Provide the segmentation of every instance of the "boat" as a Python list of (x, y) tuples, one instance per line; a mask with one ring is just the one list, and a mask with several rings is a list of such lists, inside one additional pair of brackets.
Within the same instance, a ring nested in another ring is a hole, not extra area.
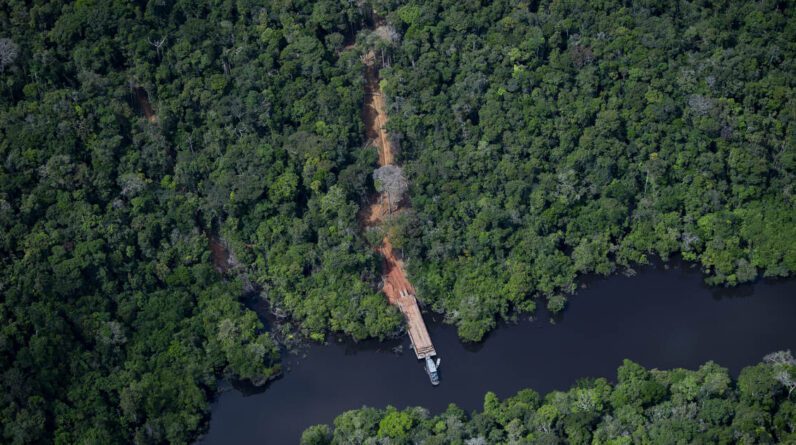
[(441, 361), (438, 357), (435, 362), (433, 358), (428, 355), (425, 359), (425, 369), (430, 379), (432, 385), (436, 386), (440, 383), (439, 373), (438, 369)]

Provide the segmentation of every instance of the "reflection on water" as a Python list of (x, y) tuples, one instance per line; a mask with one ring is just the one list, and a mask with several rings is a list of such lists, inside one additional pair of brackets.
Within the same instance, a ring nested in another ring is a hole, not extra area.
[[(745, 298), (754, 295), (755, 288), (754, 284), (747, 283), (745, 284), (730, 288), (724, 287), (709, 288), (709, 291), (715, 300), (719, 300), (727, 298)], [(771, 286), (776, 286), (778, 282), (770, 281), (767, 283)]]
[[(796, 349), (796, 280), (766, 280), (732, 289), (706, 287), (698, 268), (674, 262), (669, 271), (658, 265), (640, 269), (635, 277), (614, 276), (609, 278), (586, 277), (587, 286), (571, 298), (564, 313), (551, 324), (550, 315), (541, 309), (530, 323), (525, 315), (516, 323), (502, 323), (480, 344), (462, 344), (457, 337), (455, 328), (431, 321), (429, 330), (442, 361), (442, 383), (433, 388), (405, 338), (387, 342), (330, 341), (328, 345), (312, 345), (286, 359), (287, 375), (269, 384), (266, 390), (239, 387), (222, 393), (214, 405), (205, 444), (297, 444), (301, 431), (312, 424), (331, 422), (341, 412), (366, 405), (403, 407), (417, 404), (439, 413), (452, 401), (467, 410), (481, 408), (484, 392), (493, 391), (504, 398), (527, 386), (541, 392), (567, 388), (583, 377), (604, 377), (614, 380), (616, 369), (626, 357), (652, 368), (695, 367), (712, 359), (735, 374), (744, 366), (758, 362), (766, 353), (781, 349)], [(393, 351), (398, 345), (404, 346), (401, 355)]]

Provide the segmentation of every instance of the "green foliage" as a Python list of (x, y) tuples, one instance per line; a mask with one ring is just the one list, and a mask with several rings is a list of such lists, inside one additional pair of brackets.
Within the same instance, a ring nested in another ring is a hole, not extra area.
[(548, 298), (547, 308), (550, 312), (555, 313), (561, 312), (564, 308), (566, 304), (566, 297), (559, 295), (555, 295)]
[(329, 444), (331, 440), (331, 428), (327, 425), (316, 425), (309, 428), (302, 433), (300, 444), (303, 445), (322, 445)]
[[(1, 443), (189, 443), (207, 422), (208, 402), (220, 375), (262, 383), (279, 373), (278, 346), (257, 317), (237, 300), (245, 286), (233, 277), (238, 273), (261, 289), (275, 312), (291, 316), (306, 336), (322, 341), (331, 330), (358, 339), (389, 336), (399, 330), (402, 315), (379, 294), (380, 263), (357, 225), (358, 206), (371, 191), (375, 154), (365, 149), (360, 113), (364, 97), (360, 50), (343, 50), (345, 40), (368, 20), (358, 2), (316, 1), (155, 2), (50, 0), (0, 3), (0, 369)], [(579, 273), (607, 274), (625, 266), (675, 254), (701, 263), (711, 284), (727, 285), (792, 274), (796, 267), (794, 109), (793, 5), (767, 2), (682, 2), (672, 8), (616, 2), (408, 1), (374, 5), (401, 38), (371, 42), (391, 65), (382, 71), (392, 134), (398, 139), (415, 212), (402, 215), (397, 239), (423, 300), (457, 326), (462, 339), (477, 341), (513, 310), (533, 311), (540, 296), (551, 311), (561, 311)], [(512, 405), (527, 418), (494, 411), (476, 418), (483, 441), (550, 441), (563, 431), (573, 442), (585, 442), (598, 417), (611, 408), (616, 416), (593, 434), (621, 443), (615, 431), (628, 431), (634, 441), (669, 441), (671, 433), (713, 442), (738, 439), (723, 429), (708, 437), (662, 404), (700, 403), (702, 419), (751, 431), (744, 441), (768, 441), (770, 424), (793, 433), (789, 407), (776, 409), (784, 391), (770, 382), (767, 367), (745, 372), (734, 390), (718, 370), (661, 376), (628, 366), (610, 396), (599, 382), (586, 383), (571, 395), (579, 409), (562, 393), (541, 401), (531, 396)], [(414, 430), (427, 427), (463, 441), (462, 414), (452, 407), (438, 422), (395, 414), (384, 426), (385, 440), (409, 440)], [(335, 433), (378, 437), (383, 415), (359, 410), (336, 424)], [(237, 258), (226, 277), (214, 270), (207, 236), (221, 236)], [(645, 411), (659, 406), (660, 429), (644, 430)], [(743, 406), (720, 404), (725, 392), (737, 394)], [(324, 443), (324, 431), (318, 428), (306, 440)]]
[(749, 367), (744, 369), (738, 379), (738, 384), (741, 401), (750, 406), (759, 407), (768, 412), (772, 409), (777, 393), (782, 389), (780, 384), (775, 379), (775, 370), (772, 366), (758, 365), (759, 366)]
[[(613, 1), (472, 2), (414, 0), (380, 10), (403, 36), (388, 68), (381, 69), (390, 111), (390, 131), (401, 139), (401, 152), (415, 212), (414, 231), (404, 244), (419, 296), (457, 325), (462, 339), (477, 340), (494, 325), (494, 317), (511, 317), (512, 309), (526, 310), (536, 297), (546, 298), (553, 312), (561, 306), (561, 295), (573, 291), (578, 274), (609, 274), (620, 268), (678, 255), (701, 264), (710, 285), (733, 285), (754, 280), (759, 276), (789, 276), (796, 270), (796, 161), (794, 154), (796, 110), (796, 61), (791, 43), (796, 27), (793, 5), (770, 2), (678, 2), (676, 7)], [(518, 280), (512, 270), (522, 271), (524, 279)]]
[(387, 414), (383, 417), (379, 423), (378, 434), (379, 438), (387, 437), (397, 439), (402, 439), (406, 437), (407, 433), (412, 428), (412, 418), (407, 412), (403, 412), (392, 409), (388, 409)]
[(397, 13), (400, 19), (405, 23), (410, 26), (415, 24), (420, 16), (421, 12), (420, 7), (416, 5), (406, 5), (397, 9)]
[[(553, 391), (542, 399), (535, 391), (525, 390), (502, 401), (492, 392), (485, 395), (483, 409), (468, 416), (453, 404), (442, 414), (428, 418), (420, 407), (399, 411), (389, 406), (386, 410), (364, 408), (344, 413), (335, 420), (335, 427), (315, 426), (307, 430), (301, 438), (319, 438), (317, 443), (352, 444), (372, 443), (390, 438), (390, 443), (486, 443), (495, 444), (540, 443), (603, 444), (664, 443), (786, 443), (794, 437), (796, 422), (794, 403), (785, 395), (785, 385), (770, 374), (780, 366), (767, 360), (763, 363), (744, 369), (738, 382), (733, 382), (725, 369), (710, 361), (695, 371), (676, 369), (668, 371), (648, 370), (628, 360), (617, 370), (618, 383), (613, 385), (604, 379), (588, 379), (580, 381), (566, 392)], [(746, 395), (750, 378), (764, 380), (767, 393), (758, 392), (751, 406)]]
[[(377, 294), (378, 260), (357, 231), (355, 216), (374, 158), (361, 154), (363, 133), (359, 117), (362, 89), (361, 63), (355, 53), (338, 53), (341, 35), (362, 25), (363, 15), (355, 5), (331, 1), (261, 2), (52, 1), (3, 3), (0, 7), (0, 298), (0, 443), (192, 443), (205, 424), (218, 377), (245, 379), (259, 385), (280, 373), (278, 345), (255, 314), (238, 301), (246, 287), (234, 277), (240, 274), (262, 287), (277, 310), (289, 311), (308, 333), (335, 330), (358, 338), (387, 336), (398, 329), (401, 316)], [(238, 261), (225, 277), (214, 270), (208, 238), (212, 233), (225, 239)]]

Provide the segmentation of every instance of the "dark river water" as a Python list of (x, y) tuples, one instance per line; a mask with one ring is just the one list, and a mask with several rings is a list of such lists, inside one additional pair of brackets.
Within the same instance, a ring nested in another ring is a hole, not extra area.
[[(650, 368), (696, 367), (711, 359), (737, 375), (741, 367), (759, 362), (766, 353), (782, 349), (796, 349), (796, 280), (763, 281), (733, 289), (712, 289), (703, 284), (701, 274), (687, 265), (673, 266), (669, 271), (659, 265), (644, 268), (634, 277), (615, 276), (605, 279), (591, 279), (571, 300), (562, 317), (552, 324), (548, 315), (540, 312), (535, 320), (500, 326), (479, 345), (464, 345), (457, 339), (455, 328), (431, 321), (428, 327), (441, 360), (441, 385), (433, 388), (405, 339), (386, 343), (367, 342), (358, 344), (343, 342), (307, 347), (301, 355), (286, 359), (291, 370), (257, 394), (232, 388), (222, 393), (214, 404), (208, 432), (200, 444), (297, 444), (304, 428), (317, 423), (330, 423), (338, 413), (363, 406), (424, 406), (436, 414), (452, 402), (467, 410), (480, 409), (485, 392), (492, 391), (505, 398), (523, 388), (532, 388), (542, 393), (555, 389), (566, 389), (582, 377), (606, 377), (614, 381), (616, 369), (626, 357)], [(402, 344), (405, 352), (396, 355), (392, 348)]]

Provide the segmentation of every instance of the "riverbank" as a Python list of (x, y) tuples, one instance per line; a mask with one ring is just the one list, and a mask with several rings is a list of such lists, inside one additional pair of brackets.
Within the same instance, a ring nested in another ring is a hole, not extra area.
[[(374, 249), (382, 256), (382, 290), (390, 304), (396, 306), (404, 316), (406, 329), (417, 358), (428, 360), (437, 354), (419, 308), (415, 289), (409, 280), (402, 258), (392, 245), (390, 235), (390, 225), (392, 220), (399, 212), (408, 210), (410, 206), (407, 195), (408, 184), (400, 168), (395, 165), (395, 156), (398, 148), (387, 131), (388, 114), (383, 93), (380, 86), (380, 66), (372, 49), (363, 56), (365, 79), (365, 99), (362, 112), (362, 118), (366, 130), (367, 148), (374, 147), (378, 154), (379, 169), (374, 172), (373, 177), (377, 184), (378, 196), (371, 196), (368, 201), (369, 205), (362, 209), (359, 220), (363, 230), (380, 230), (384, 235), (379, 246)], [(437, 371), (428, 371), (434, 385), (438, 385)]]
[[(783, 349), (796, 349), (796, 297), (796, 280), (764, 281), (731, 289), (707, 287), (698, 269), (682, 263), (657, 264), (639, 269), (635, 277), (615, 276), (588, 280), (588, 286), (577, 293), (563, 315), (552, 324), (548, 313), (539, 310), (535, 320), (499, 325), (482, 343), (462, 344), (453, 327), (434, 319), (427, 325), (437, 347), (445, 350), (444, 384), (430, 390), (426, 376), (417, 371), (416, 361), (408, 359), (408, 338), (390, 342), (333, 342), (328, 345), (310, 345), (301, 356), (286, 358), (286, 367), (293, 368), (282, 378), (269, 384), (266, 392), (243, 394), (233, 389), (220, 395), (213, 408), (209, 431), (201, 444), (222, 444), (296, 443), (302, 431), (310, 425), (330, 422), (343, 411), (364, 406), (423, 406), (438, 414), (452, 402), (466, 410), (480, 409), (486, 392), (492, 391), (502, 398), (528, 387), (540, 392), (567, 388), (583, 377), (605, 377), (614, 381), (616, 369), (626, 357), (648, 368), (670, 369), (676, 367), (695, 368), (710, 359), (729, 369), (735, 377), (742, 367), (759, 362), (766, 353)], [(405, 352), (399, 356), (392, 350), (402, 344)]]
[(301, 435), (302, 445), (381, 443), (385, 437), (403, 444), (517, 444), (521, 443), (626, 444), (636, 443), (659, 444), (690, 443), (796, 443), (796, 429), (793, 422), (796, 406), (789, 399), (792, 379), (796, 378), (796, 361), (789, 350), (766, 355), (761, 363), (745, 367), (737, 379), (732, 379), (724, 367), (709, 361), (697, 369), (649, 370), (627, 359), (617, 370), (617, 380), (614, 385), (606, 379), (581, 379), (567, 390), (540, 394), (529, 387), (502, 401), (493, 393), (485, 393), (483, 410), (467, 412), (453, 405), (434, 417), (421, 407), (410, 407), (400, 411), (392, 407), (370, 407), (342, 412), (332, 423), (312, 426)]

